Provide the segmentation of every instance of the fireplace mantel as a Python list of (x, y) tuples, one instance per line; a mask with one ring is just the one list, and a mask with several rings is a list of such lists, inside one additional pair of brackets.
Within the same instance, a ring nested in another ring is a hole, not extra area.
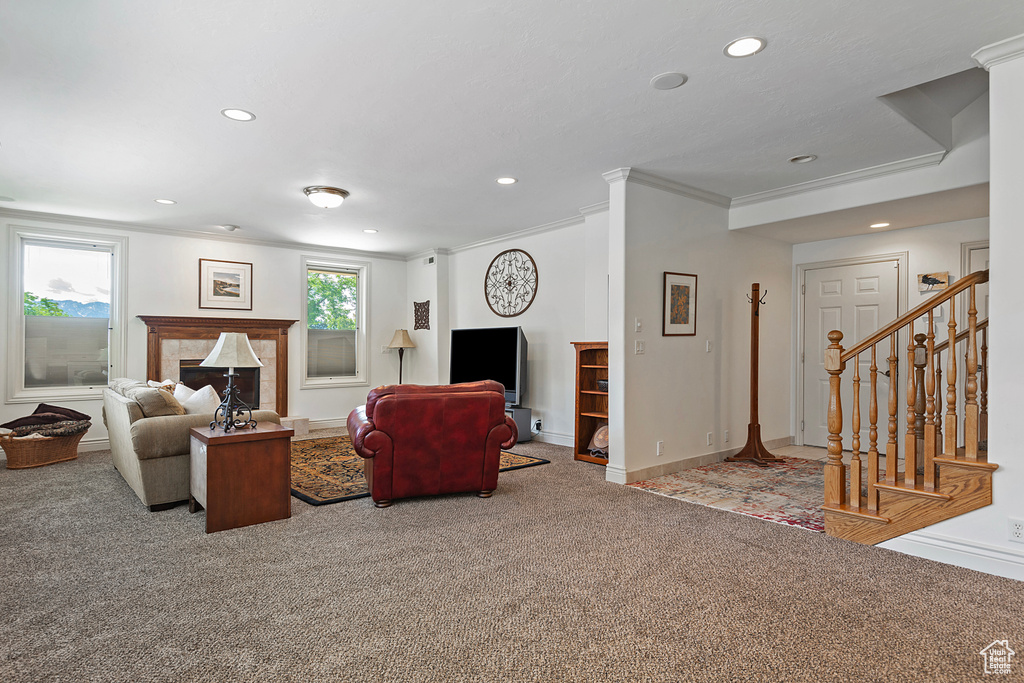
[(275, 368), (275, 409), (282, 417), (288, 415), (288, 330), (297, 320), (274, 319), (196, 317), (138, 315), (147, 327), (147, 379), (158, 381), (167, 376), (167, 372), (161, 368), (161, 344), (165, 340), (194, 339), (217, 339), (222, 331), (245, 332), (250, 339), (276, 341)]

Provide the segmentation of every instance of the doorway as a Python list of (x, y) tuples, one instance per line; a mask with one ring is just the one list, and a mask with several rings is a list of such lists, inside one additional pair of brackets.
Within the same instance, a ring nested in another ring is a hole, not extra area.
[[(797, 426), (798, 444), (812, 446), (827, 446), (827, 410), (829, 398), (829, 376), (824, 367), (824, 352), (828, 345), (827, 333), (838, 328), (843, 334), (842, 346), (847, 349), (897, 317), (901, 308), (900, 290), (906, 291), (908, 255), (904, 252), (844, 260), (798, 265), (800, 299), (799, 346), (797, 388), (797, 405), (801, 408)], [(884, 357), (876, 357), (878, 372), (878, 396), (888, 396), (890, 378), (886, 375), (888, 364)], [(867, 385), (871, 360), (870, 353), (866, 352), (858, 358), (862, 387)], [(846, 380), (841, 386), (841, 399), (845, 415), (849, 415), (852, 398), (852, 383)], [(869, 391), (861, 390), (861, 414), (867, 416)], [(878, 349), (888, 348), (884, 341)]]

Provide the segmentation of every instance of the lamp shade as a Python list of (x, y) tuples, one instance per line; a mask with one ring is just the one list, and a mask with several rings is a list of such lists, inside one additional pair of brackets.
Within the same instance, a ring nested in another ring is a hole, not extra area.
[(243, 367), (259, 367), (263, 365), (256, 356), (245, 333), (236, 333), (221, 333), (216, 345), (211, 352), (200, 364), (201, 366), (234, 368)]
[(395, 331), (394, 335), (387, 348), (414, 348), (415, 346), (406, 329), (400, 329)]

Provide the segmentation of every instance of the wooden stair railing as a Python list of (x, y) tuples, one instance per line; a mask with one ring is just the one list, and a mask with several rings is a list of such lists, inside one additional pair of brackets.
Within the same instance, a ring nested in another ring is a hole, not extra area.
[[(828, 461), (825, 468), (825, 493), (826, 529), (829, 533), (829, 513), (887, 524), (893, 522), (888, 511), (880, 511), (880, 491), (908, 494), (946, 506), (953, 496), (937, 482), (938, 464), (975, 466), (989, 473), (996, 467), (987, 463), (987, 453), (978, 447), (987, 441), (987, 320), (977, 321), (976, 287), (988, 281), (988, 270), (963, 277), (944, 291), (906, 313), (847, 350), (841, 346), (843, 335), (836, 329), (827, 334), (830, 344), (825, 352), (825, 368), (829, 375), (828, 435)], [(844, 422), (840, 388), (847, 362), (852, 360), (851, 463), (848, 468), (842, 463)], [(878, 446), (878, 361), (887, 362), (889, 375), (887, 440), (881, 452)], [(903, 330), (907, 337), (906, 410), (902, 454), (899, 441), (898, 338)], [(868, 438), (866, 483), (861, 456), (861, 397), (860, 356), (869, 353), (868, 386)], [(962, 449), (960, 443), (957, 384), (957, 343), (965, 343), (965, 375), (963, 383)], [(936, 306), (949, 303), (947, 339), (936, 342), (934, 318)], [(956, 296), (965, 291), (968, 303), (967, 328), (957, 332)], [(946, 351), (945, 413), (943, 414), (941, 354)], [(906, 508), (923, 519), (935, 518), (935, 511), (923, 511), (920, 505)], [(860, 540), (900, 535), (890, 530), (851, 539)], [(889, 339), (888, 356), (879, 359), (880, 344)], [(920, 528), (905, 520), (896, 526), (907, 529)], [(924, 322), (926, 333), (915, 333), (915, 323)], [(971, 505), (983, 499), (971, 491)], [(982, 338), (979, 364), (978, 332)], [(884, 457), (884, 472), (880, 470), (880, 459)]]

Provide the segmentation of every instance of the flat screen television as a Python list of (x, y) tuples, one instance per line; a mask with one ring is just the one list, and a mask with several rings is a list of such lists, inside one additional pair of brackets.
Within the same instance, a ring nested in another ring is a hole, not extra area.
[(451, 330), (450, 359), (450, 384), (491, 379), (504, 385), (506, 405), (519, 406), (525, 397), (527, 381), (527, 340), (520, 327), (495, 327), (455, 329)]

